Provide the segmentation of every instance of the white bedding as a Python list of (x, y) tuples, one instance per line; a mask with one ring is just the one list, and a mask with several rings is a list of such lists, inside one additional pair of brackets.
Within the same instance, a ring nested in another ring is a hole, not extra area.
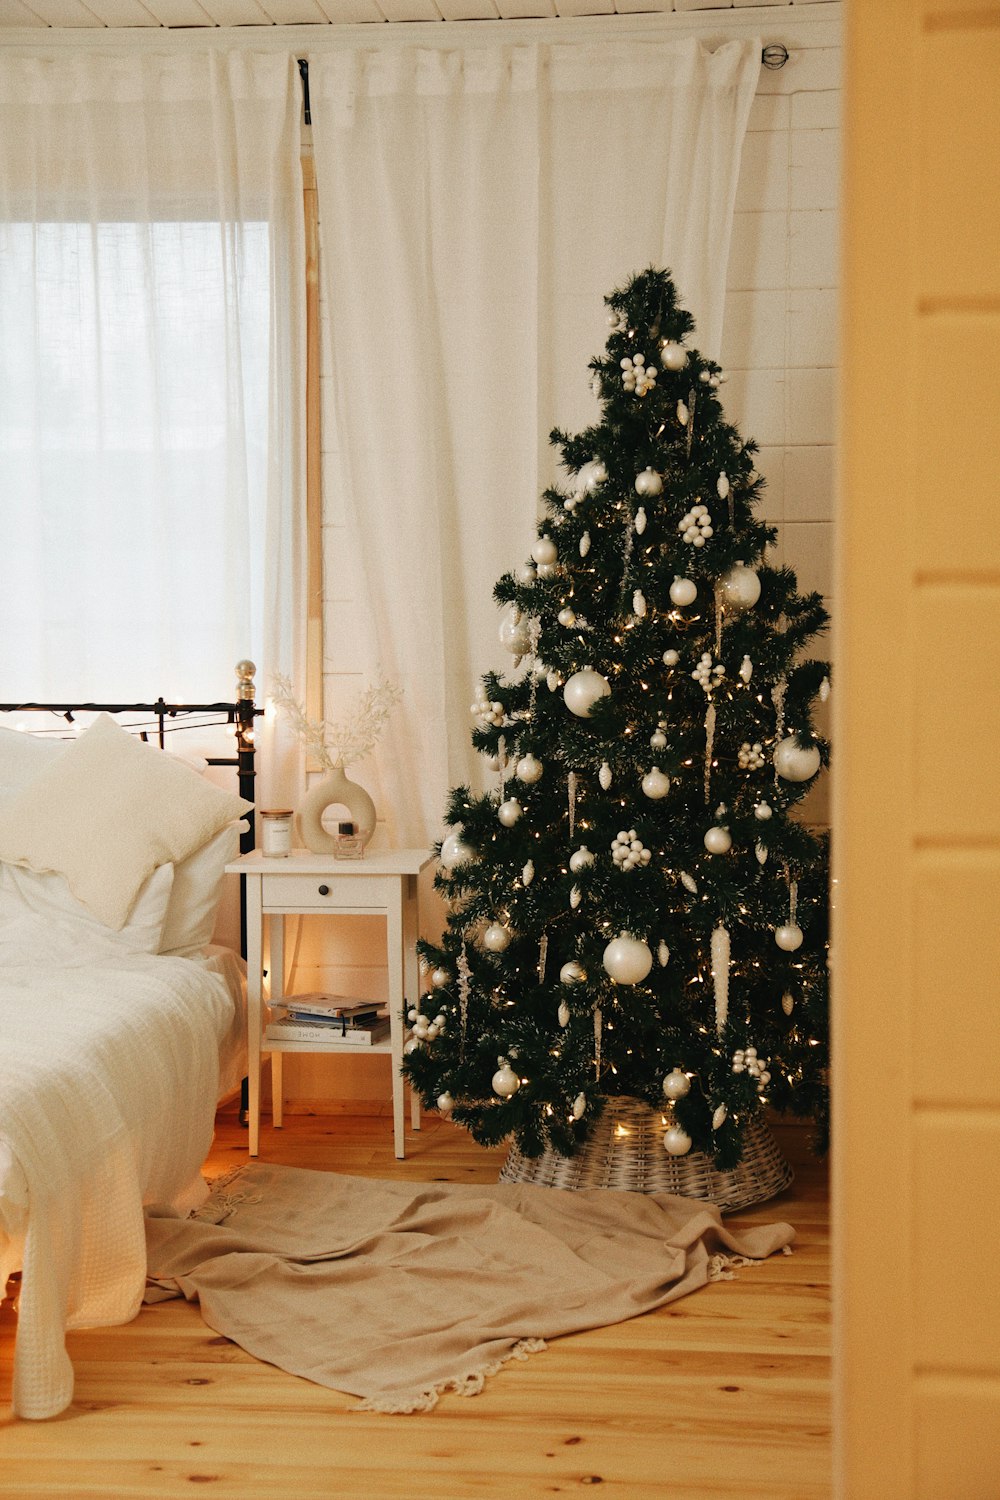
[(67, 1328), (126, 1323), (139, 1309), (145, 1281), (144, 1204), (163, 1203), (193, 1208), (206, 1192), (199, 1172), (212, 1140), (216, 1100), (238, 1082), (242, 1070), (238, 964), (234, 955), (194, 959), (128, 953), (97, 929), (89, 931), (28, 914), (0, 924), (0, 1289), (13, 1269), (22, 1268), (13, 1387), (14, 1411), (23, 1417), (42, 1418), (59, 1414), (72, 1400), (73, 1371), (64, 1346)]

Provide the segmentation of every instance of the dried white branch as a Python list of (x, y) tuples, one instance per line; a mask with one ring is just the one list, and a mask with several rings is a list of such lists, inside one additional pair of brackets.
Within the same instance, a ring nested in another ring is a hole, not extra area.
[(277, 673), (274, 678), (273, 700), (277, 708), (286, 713), (296, 734), (309, 754), (328, 770), (344, 767), (368, 754), (378, 741), (389, 713), (402, 696), (402, 689), (381, 677), (363, 692), (349, 717), (339, 721), (313, 719), (308, 716), (302, 703), (295, 697), (290, 679)]

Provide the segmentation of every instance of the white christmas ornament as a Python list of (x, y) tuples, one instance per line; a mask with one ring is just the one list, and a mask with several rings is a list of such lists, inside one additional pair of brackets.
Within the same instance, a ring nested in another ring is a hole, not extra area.
[(568, 606), (560, 610), (557, 617), (558, 623), (564, 627), (569, 628), (576, 624), (576, 617), (575, 612)]
[(739, 676), (745, 684), (749, 684), (753, 673), (753, 665), (749, 655), (744, 655), (739, 671)]
[(570, 960), (560, 968), (560, 982), (567, 985), (573, 985), (585, 982), (587, 977), (586, 971), (578, 961)]
[(651, 800), (659, 800), (666, 796), (670, 786), (670, 778), (656, 766), (653, 766), (642, 779), (641, 786), (644, 795)]
[(565, 1001), (561, 1001), (559, 1005), (557, 1015), (560, 1026), (565, 1028), (568, 1024), (570, 1019), (570, 1010), (568, 1005)]
[(664, 369), (676, 372), (682, 370), (687, 363), (688, 357), (687, 352), (678, 342), (671, 340), (665, 340), (661, 346), (661, 364)]
[(761, 742), (742, 742), (738, 752), (738, 764), (740, 769), (752, 771), (760, 769), (766, 763)]
[(634, 518), (634, 527), (636, 534), (640, 535), (644, 534), (647, 524), (647, 515), (644, 507), (639, 507)]
[(530, 753), (519, 759), (516, 768), (516, 775), (518, 779), (526, 784), (533, 784), (540, 780), (543, 774), (543, 763)]
[(638, 494), (645, 497), (651, 497), (661, 494), (663, 487), (661, 476), (653, 469), (647, 466), (635, 479), (635, 489)]
[(680, 871), (680, 878), (682, 885), (692, 894), (697, 894), (697, 884), (693, 876), (685, 871)]
[(592, 493), (608, 478), (606, 467), (600, 459), (594, 459), (583, 465), (577, 474), (577, 487), (578, 493)]
[(500, 1066), (493, 1076), (492, 1081), (492, 1087), (495, 1093), (502, 1097), (508, 1098), (517, 1092), (520, 1086), (520, 1081), (517, 1075), (506, 1061), (502, 1061)]
[(642, 983), (652, 968), (653, 956), (646, 943), (628, 933), (624, 932), (608, 944), (603, 953), (603, 965), (610, 978), (618, 983), (630, 985)]
[(503, 647), (516, 656), (523, 656), (529, 653), (531, 645), (528, 623), (518, 612), (506, 615), (501, 621), (498, 632), (500, 642)]
[(410, 1038), (404, 1045), (403, 1049), (404, 1055), (411, 1055), (419, 1049), (421, 1044), (416, 1038)]
[(445, 868), (450, 870), (463, 863), (474, 860), (476, 856), (474, 849), (464, 841), (461, 830), (457, 829), (443, 839), (440, 858), (441, 863)]
[(546, 682), (550, 692), (555, 692), (561, 684), (561, 679), (559, 675), (556, 671), (549, 671), (546, 676)]
[(642, 866), (648, 865), (651, 859), (651, 851), (643, 846), (634, 829), (626, 831), (620, 831), (613, 840), (611, 846), (612, 857), (615, 864), (624, 871), (629, 871)]
[(582, 893), (579, 887), (574, 884), (571, 889), (569, 895), (569, 904), (572, 909), (578, 908), (582, 899)]
[(692, 604), (697, 596), (697, 588), (694, 582), (689, 579), (676, 576), (670, 587), (669, 593), (672, 603), (681, 608)]
[(650, 737), (650, 745), (653, 750), (660, 750), (666, 748), (668, 742), (666, 737), (662, 730), (658, 728)]
[(696, 504), (682, 518), (677, 528), (685, 542), (697, 548), (703, 547), (706, 541), (715, 534), (708, 508), (702, 504)]
[(594, 866), (594, 856), (586, 845), (582, 845), (574, 852), (569, 861), (569, 867), (572, 873), (579, 873), (584, 869)]
[(819, 696), (821, 701), (825, 703), (829, 698), (831, 689), (829, 679), (824, 676), (819, 688)]
[(754, 814), (757, 819), (761, 821), (768, 821), (772, 816), (772, 810), (769, 804), (765, 801), (761, 801), (754, 806)]
[(704, 844), (707, 851), (713, 854), (724, 854), (730, 852), (732, 845), (732, 838), (726, 827), (714, 826), (707, 830), (704, 836)]
[(446, 1091), (437, 1096), (436, 1104), (440, 1113), (447, 1116), (452, 1112), (454, 1105), (454, 1100), (450, 1093)]
[(552, 565), (557, 561), (558, 553), (556, 544), (546, 535), (539, 538), (531, 550), (531, 555), (537, 565)]
[(781, 1003), (783, 1012), (786, 1016), (790, 1016), (794, 1008), (794, 996), (789, 992), (785, 992), (782, 997)]
[(768, 856), (768, 852), (767, 848), (761, 841), (755, 844), (755, 855), (758, 862), (762, 867), (766, 863)]
[(619, 361), (623, 372), (622, 381), (625, 390), (643, 396), (655, 386), (657, 375), (654, 365), (646, 366), (645, 357), (641, 352), (631, 357), (626, 356)]
[(668, 649), (663, 652), (661, 659), (665, 665), (672, 668), (678, 664), (680, 659), (679, 654), (675, 649)]
[(690, 1081), (684, 1072), (680, 1069), (675, 1067), (662, 1081), (662, 1090), (666, 1098), (673, 1101), (686, 1096), (690, 1090)]
[(496, 701), (490, 701), (482, 698), (477, 700), (470, 705), (470, 712), (485, 725), (491, 725), (495, 727), (502, 727), (505, 715), (503, 703)]
[(611, 689), (608, 680), (589, 666), (572, 675), (567, 681), (563, 690), (564, 701), (572, 713), (579, 717), (588, 717), (594, 704), (602, 697), (610, 694)]
[(612, 783), (612, 772), (609, 764), (605, 761), (601, 766), (598, 773), (598, 780), (603, 790), (607, 791), (610, 787)]
[(821, 762), (820, 751), (816, 745), (802, 746), (795, 734), (782, 740), (774, 749), (773, 760), (777, 774), (786, 780), (799, 783), (809, 780), (819, 769)]
[(573, 1119), (577, 1120), (581, 1119), (586, 1109), (586, 1096), (581, 1092), (576, 1098), (573, 1105), (572, 1112)]
[(436, 988), (444, 988), (450, 983), (451, 977), (448, 971), (441, 967), (436, 967), (432, 972), (430, 977), (432, 986)]
[(727, 1117), (728, 1112), (725, 1104), (720, 1104), (713, 1113), (712, 1122), (712, 1128), (714, 1132), (720, 1129)]
[(497, 953), (504, 952), (508, 947), (512, 938), (512, 934), (509, 928), (502, 923), (493, 922), (483, 931), (482, 942), (485, 949), (490, 952)]
[(682, 1127), (675, 1124), (668, 1128), (663, 1137), (663, 1147), (670, 1156), (681, 1156), (687, 1154), (692, 1148), (692, 1139)]
[(516, 577), (519, 582), (523, 584), (528, 584), (533, 583), (536, 579), (536, 570), (533, 564), (527, 562), (520, 565), (516, 571)]
[(498, 818), (502, 825), (509, 828), (514, 826), (523, 814), (523, 807), (516, 798), (510, 798), (501, 803), (498, 809)]
[(660, 966), (665, 968), (669, 961), (670, 955), (670, 951), (669, 947), (665, 941), (661, 940), (658, 945), (657, 955)]
[(633, 595), (632, 606), (634, 614), (640, 618), (644, 618), (647, 612), (647, 604), (644, 596), (641, 590), (635, 590)]
[(716, 490), (720, 499), (727, 499), (730, 493), (730, 483), (728, 477), (725, 472), (721, 472), (716, 483)]
[(719, 588), (726, 608), (732, 613), (741, 613), (752, 607), (760, 599), (761, 585), (758, 574), (739, 561), (719, 580)]
[(537, 576), (541, 579), (549, 579), (555, 576), (557, 571), (557, 565), (554, 561), (553, 563), (539, 563), (537, 570)]
[(534, 878), (535, 872), (534, 862), (529, 859), (522, 868), (522, 882), (525, 888), (530, 886)]
[(683, 427), (687, 426), (690, 419), (689, 409), (683, 400), (678, 400), (676, 408), (676, 415), (678, 423)]
[(591, 539), (589, 531), (585, 531), (581, 536), (579, 542), (579, 554), (581, 558), (585, 558), (589, 553), (591, 545)]
[(795, 952), (803, 943), (803, 933), (800, 927), (794, 923), (787, 923), (775, 928), (775, 941), (778, 947), (784, 951)]

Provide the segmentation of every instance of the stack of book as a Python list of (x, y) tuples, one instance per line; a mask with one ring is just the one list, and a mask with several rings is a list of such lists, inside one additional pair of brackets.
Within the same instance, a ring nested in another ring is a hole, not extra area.
[(265, 1040), (302, 1041), (316, 1043), (332, 1042), (366, 1046), (382, 1040), (389, 1035), (389, 1019), (383, 1007), (377, 1002), (323, 993), (290, 995), (272, 1007), (273, 1018), (265, 1026)]

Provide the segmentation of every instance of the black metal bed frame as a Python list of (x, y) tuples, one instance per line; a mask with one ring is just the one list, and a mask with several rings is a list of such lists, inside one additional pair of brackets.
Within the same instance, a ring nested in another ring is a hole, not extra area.
[[(235, 726), (236, 750), (232, 756), (207, 756), (207, 764), (214, 766), (231, 766), (236, 768), (240, 796), (250, 803), (255, 802), (256, 756), (254, 721), (265, 710), (255, 702), (255, 664), (247, 659), (236, 664), (237, 691), (234, 700), (203, 704), (170, 704), (160, 697), (151, 703), (109, 703), (87, 702), (57, 703), (0, 703), (0, 714), (29, 712), (46, 713), (61, 717), (72, 725), (76, 713), (145, 714), (155, 721), (155, 739), (162, 750), (165, 746), (165, 735), (171, 731), (227, 723)], [(240, 834), (240, 853), (250, 852), (255, 846), (255, 813), (252, 809), (245, 817), (246, 827)], [(245, 880), (240, 878), (240, 947), (244, 959), (247, 951)], [(247, 1082), (245, 1078), (242, 1084), (240, 1118), (245, 1124), (248, 1112)], [(128, 730), (144, 740), (149, 740), (148, 725), (127, 725)], [(183, 722), (197, 717), (197, 723)]]

